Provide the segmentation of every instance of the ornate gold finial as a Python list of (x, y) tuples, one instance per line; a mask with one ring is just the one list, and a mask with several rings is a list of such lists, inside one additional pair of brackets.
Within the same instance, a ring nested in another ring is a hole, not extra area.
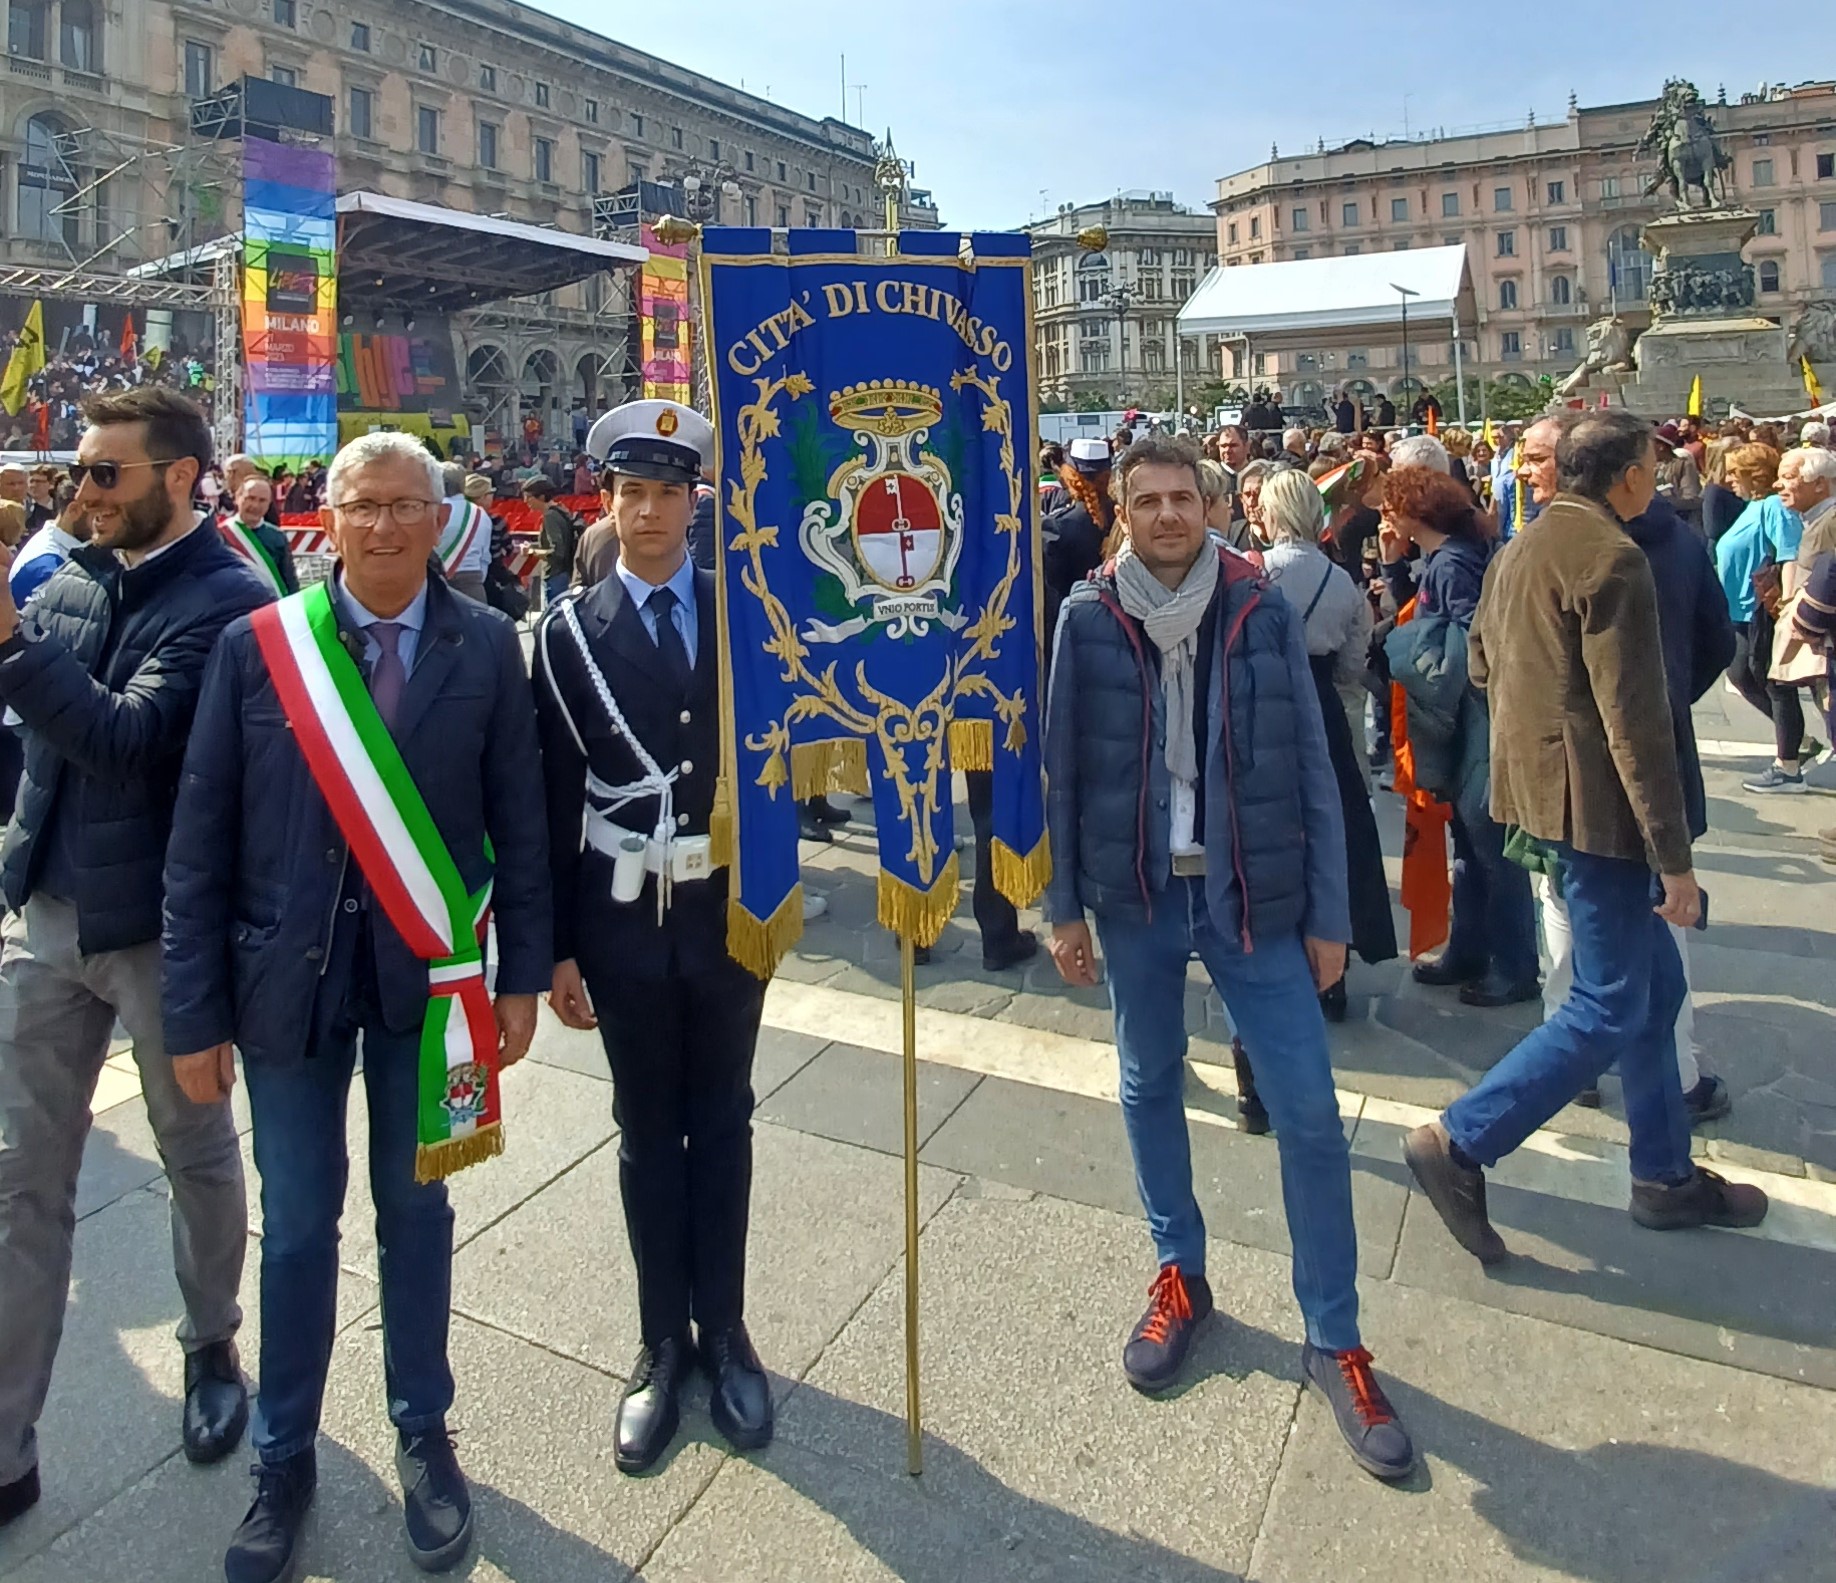
[(1109, 233), (1105, 226), (1097, 225), (1082, 229), (1077, 233), (1076, 240), (1079, 247), (1088, 252), (1097, 253), (1104, 251), (1109, 244)]
[(942, 418), (943, 404), (939, 390), (902, 380), (876, 380), (843, 388), (830, 396), (831, 419), (849, 428), (864, 429), (885, 438), (895, 438), (934, 424)]
[(700, 226), (680, 216), (665, 215), (651, 228), (658, 241), (669, 246), (690, 244), (698, 240), (701, 234)]

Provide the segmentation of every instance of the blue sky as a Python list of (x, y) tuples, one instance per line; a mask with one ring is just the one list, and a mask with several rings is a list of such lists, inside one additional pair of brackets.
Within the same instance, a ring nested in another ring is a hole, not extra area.
[(1710, 101), (1724, 83), (1731, 99), (1764, 81), (1799, 80), (1809, 71), (1836, 72), (1836, 59), (1793, 54), (1790, 28), (1681, 24), (1692, 9), (1673, 0), (1549, 1), (1529, 14), (1520, 9), (1359, 12), (1348, 26), (1341, 6), (1312, 10), (1168, 3), (1130, 7), (1030, 0), (927, 0), (919, 5), (807, 0), (770, 8), (751, 0), (681, 0), (640, 8), (593, 0), (533, 0), (539, 8), (812, 115), (839, 113), (844, 53), (850, 84), (865, 85), (864, 101), (849, 88), (848, 117), (880, 134), (887, 127), (952, 226), (1007, 228), (1055, 207), (1131, 188), (1171, 189), (1181, 201), (1202, 207), (1220, 175), (1266, 159), (1272, 142), (1289, 152), (1350, 137), (1438, 126), (1450, 129), (1563, 117), (1571, 89), (1585, 105), (1654, 97), (1668, 74), (1692, 78)]

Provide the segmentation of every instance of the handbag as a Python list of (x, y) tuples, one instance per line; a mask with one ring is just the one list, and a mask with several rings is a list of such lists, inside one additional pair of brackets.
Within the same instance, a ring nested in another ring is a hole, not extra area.
[(1774, 561), (1768, 559), (1760, 564), (1751, 575), (1750, 582), (1758, 601), (1769, 617), (1776, 621), (1783, 599), (1783, 581), (1780, 569)]
[(1787, 685), (1801, 685), (1824, 678), (1828, 671), (1828, 663), (1820, 645), (1806, 638), (1796, 626), (1793, 618), (1802, 598), (1802, 589), (1781, 607), (1775, 626), (1768, 677), (1771, 682)]
[(488, 564), (484, 578), (486, 599), (489, 604), (516, 621), (522, 621), (527, 616), (530, 604), (529, 597), (515, 576), (501, 560), (494, 558)]

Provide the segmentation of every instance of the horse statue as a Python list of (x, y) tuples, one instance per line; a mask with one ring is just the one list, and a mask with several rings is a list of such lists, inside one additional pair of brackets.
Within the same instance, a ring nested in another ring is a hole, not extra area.
[[(1667, 188), (1679, 208), (1713, 208), (1728, 201), (1727, 172), (1734, 162), (1720, 147), (1705, 105), (1692, 83), (1668, 80), (1651, 124), (1637, 146), (1636, 154), (1656, 154), (1658, 169), (1644, 190), (1647, 197)], [(1702, 202), (1697, 206), (1693, 194), (1700, 192)]]
[(1587, 389), (1595, 374), (1621, 378), (1633, 372), (1632, 349), (1632, 332), (1624, 320), (1615, 315), (1594, 320), (1587, 329), (1587, 348), (1582, 363), (1555, 387), (1555, 395), (1565, 397)]
[(1836, 302), (1826, 299), (1807, 303), (1791, 330), (1787, 352), (1787, 362), (1796, 367), (1800, 358), (1807, 358), (1814, 364), (1828, 365), (1836, 362)]

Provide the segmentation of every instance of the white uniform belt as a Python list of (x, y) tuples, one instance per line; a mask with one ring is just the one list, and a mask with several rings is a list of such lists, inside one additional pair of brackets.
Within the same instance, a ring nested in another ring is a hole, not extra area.
[[(647, 872), (660, 875), (666, 850), (665, 845), (641, 832), (622, 827), (595, 808), (588, 806), (585, 811), (584, 833), (586, 844), (615, 860), (625, 839), (636, 839), (645, 842)], [(677, 879), (674, 883), (694, 883), (698, 881)]]

